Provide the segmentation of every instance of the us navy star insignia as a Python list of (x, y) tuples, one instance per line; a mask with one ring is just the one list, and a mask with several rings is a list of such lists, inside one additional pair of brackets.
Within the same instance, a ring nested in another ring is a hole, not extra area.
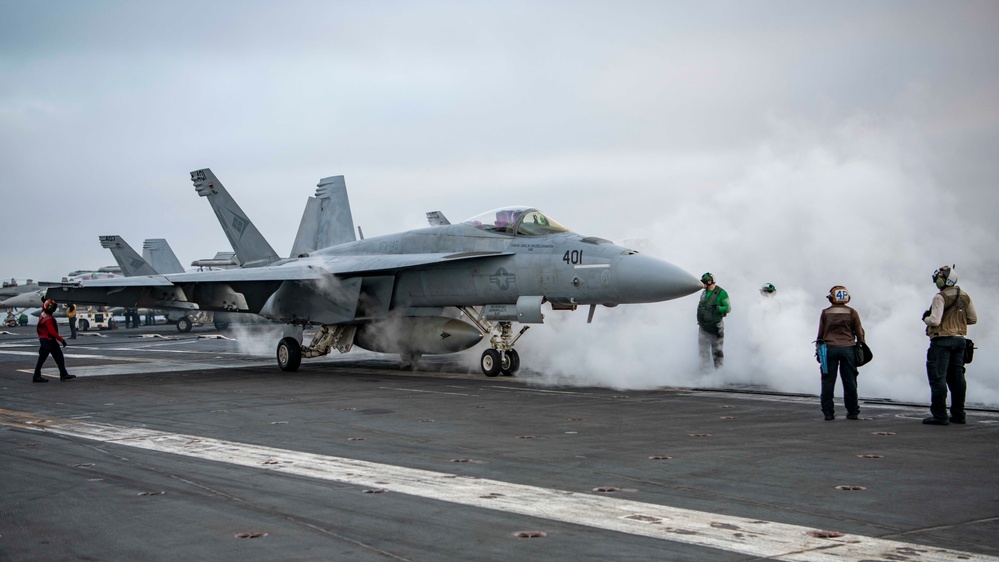
[(508, 290), (511, 284), (515, 282), (517, 275), (509, 273), (505, 268), (499, 268), (494, 274), (490, 275), (490, 282), (495, 284), (501, 290)]

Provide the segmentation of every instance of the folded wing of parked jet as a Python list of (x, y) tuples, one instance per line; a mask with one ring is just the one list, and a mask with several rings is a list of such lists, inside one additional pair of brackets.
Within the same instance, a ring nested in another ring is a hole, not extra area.
[(451, 224), (441, 211), (432, 211), (426, 213), (427, 219), (431, 227), (432, 226), (442, 226)]
[(240, 262), (245, 267), (254, 267), (269, 264), (278, 261), (279, 257), (253, 223), (248, 220), (246, 215), (209, 168), (190, 172), (197, 194), (207, 198), (218, 219), (223, 226), (224, 231)]
[(147, 261), (140, 256), (118, 235), (103, 235), (99, 237), (102, 247), (110, 250), (114, 258), (118, 264), (124, 276), (128, 277), (157, 275), (160, 273), (147, 263)]

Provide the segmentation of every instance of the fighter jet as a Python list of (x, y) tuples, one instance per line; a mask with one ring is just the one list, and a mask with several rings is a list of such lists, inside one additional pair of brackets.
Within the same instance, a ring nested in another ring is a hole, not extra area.
[[(3, 287), (0, 291), (0, 308), (10, 309), (10, 313), (19, 309), (27, 309), (40, 308), (41, 304), (45, 299), (47, 287), (61, 283), (41, 281), (37, 282), (30, 279), (24, 284), (19, 284), (12, 278), (11, 282), (3, 282)], [(118, 266), (107, 266), (94, 270), (74, 270), (62, 278), (63, 282), (75, 282), (84, 280), (103, 279), (113, 278), (122, 273)]]
[(0, 307), (14, 310), (19, 309), (40, 308), (45, 299), (46, 288), (37, 284), (33, 284), (28, 290), (0, 301)]
[[(121, 236), (116, 235), (99, 236), (102, 247), (109, 249), (126, 277), (139, 276), (158, 276), (162, 273), (184, 273), (184, 269), (165, 239), (145, 239), (143, 247), (143, 257), (139, 256)], [(193, 302), (179, 308), (154, 309), (154, 313), (165, 316), (168, 322), (173, 322), (170, 317), (176, 317), (176, 329), (183, 333), (190, 332), (193, 326), (211, 322), (218, 331), (225, 331), (233, 322), (244, 323), (268, 322), (266, 320), (253, 315), (237, 313), (230, 314), (221, 312), (207, 313), (201, 310)], [(237, 267), (238, 263), (234, 264), (227, 258), (222, 265), (213, 263), (210, 267)], [(197, 265), (201, 262), (213, 261), (222, 261), (218, 256), (227, 252), (219, 252), (214, 260), (197, 260), (191, 265)], [(151, 260), (155, 260), (159, 267), (154, 266)]]
[[(169, 246), (164, 239), (148, 239), (144, 241), (143, 252), (147, 257), (141, 256), (119, 235), (101, 235), (99, 239), (102, 246), (110, 251), (125, 277), (148, 276), (158, 276), (162, 273), (183, 273), (184, 269)], [(179, 313), (176, 323), (177, 331), (182, 332), (189, 332), (195, 323), (201, 324), (200, 318), (201, 312), (194, 303), (186, 303), (184, 307), (159, 309), (158, 314), (168, 315), (172, 312)], [(155, 257), (162, 270), (153, 267), (148, 260)]]
[[(277, 363), (283, 371), (297, 371), (302, 359), (325, 355), (334, 349), (346, 354), (354, 345), (371, 351), (400, 354), (405, 361), (414, 363), (422, 355), (460, 352), (470, 348), (490, 333), (490, 347), (481, 354), (480, 366), (486, 376), (513, 375), (520, 367), (520, 358), (514, 346), (529, 326), (514, 334), (512, 324), (543, 324), (545, 304), (556, 310), (574, 310), (581, 305), (590, 306), (590, 321), (596, 307), (665, 301), (691, 294), (701, 289), (698, 280), (679, 267), (598, 238), (576, 234), (543, 211), (527, 206), (503, 207), (455, 224), (441, 225), (373, 238), (348, 241), (282, 260), (262, 240), (237, 205), (223, 197), (217, 213), (243, 265), (236, 269), (82, 282), (48, 290), (48, 296), (59, 301), (156, 307), (193, 303), (203, 310), (251, 312), (286, 325), (285, 336), (277, 343)], [(223, 194), (224, 188), (209, 168), (190, 173), (197, 192), (203, 196)], [(308, 345), (302, 346), (303, 328), (318, 325), (319, 330)]]
[(0, 290), (0, 308), (7, 308), (14, 309), (40, 306), (41, 301), (37, 300), (44, 292), (44, 288), (29, 278), (26, 283), (19, 283), (13, 278), (9, 281), (4, 281)]

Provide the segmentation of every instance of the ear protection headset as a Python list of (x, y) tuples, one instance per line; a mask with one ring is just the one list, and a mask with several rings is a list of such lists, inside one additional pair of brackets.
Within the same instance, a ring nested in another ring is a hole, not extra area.
[(835, 304), (847, 304), (851, 298), (848, 290), (844, 286), (838, 285), (831, 288), (827, 297), (830, 303)]
[(958, 277), (953, 268), (954, 266), (943, 266), (934, 271), (932, 279), (939, 289), (943, 289), (946, 287), (956, 286)]

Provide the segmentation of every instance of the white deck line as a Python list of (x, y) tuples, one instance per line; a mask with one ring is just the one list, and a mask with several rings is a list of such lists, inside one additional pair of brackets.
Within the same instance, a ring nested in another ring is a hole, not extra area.
[(969, 560), (999, 562), (996, 557), (857, 535), (826, 539), (813, 537), (810, 533), (817, 529), (762, 520), (742, 518), (621, 499), (588, 492), (583, 493), (537, 487), (350, 459), (152, 430), (94, 423), (52, 420), (31, 426), (30, 414), (1, 410), (0, 423), (27, 427), (68, 436), (264, 470), (387, 490), (419, 497), (712, 548), (771, 559), (806, 562), (826, 562), (868, 559), (906, 559), (921, 562)]

